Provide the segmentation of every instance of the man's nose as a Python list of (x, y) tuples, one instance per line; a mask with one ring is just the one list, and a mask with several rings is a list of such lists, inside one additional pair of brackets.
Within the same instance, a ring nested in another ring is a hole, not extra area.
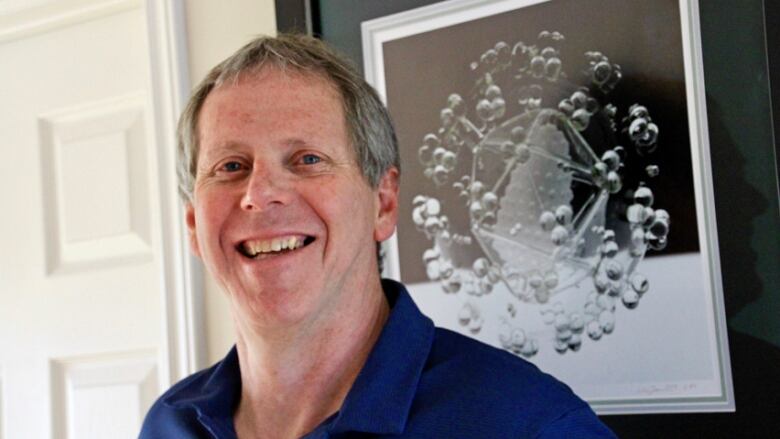
[(281, 206), (289, 204), (291, 197), (289, 186), (283, 172), (273, 170), (271, 167), (256, 164), (253, 168), (246, 185), (245, 191), (241, 200), (241, 208), (248, 211), (262, 211), (274, 206)]

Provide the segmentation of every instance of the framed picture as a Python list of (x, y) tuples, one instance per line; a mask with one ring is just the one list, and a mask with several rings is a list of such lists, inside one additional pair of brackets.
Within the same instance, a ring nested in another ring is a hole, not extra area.
[(521, 356), (567, 383), (600, 414), (734, 410), (714, 208), (697, 2), (693, 0), (625, 2), (620, 0), (451, 0), (362, 23), (364, 72), (386, 102), (396, 125), (402, 157), (401, 209), (397, 234), (386, 247), (386, 275), (404, 281), (418, 305), (435, 323)]

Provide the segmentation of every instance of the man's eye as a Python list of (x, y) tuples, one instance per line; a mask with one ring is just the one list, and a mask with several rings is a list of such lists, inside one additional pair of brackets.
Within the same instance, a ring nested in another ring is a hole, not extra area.
[(238, 171), (242, 169), (242, 167), (241, 163), (234, 161), (233, 161), (225, 163), (222, 167), (222, 170), (228, 172), (234, 172)]
[(319, 163), (321, 160), (321, 158), (315, 155), (311, 154), (307, 154), (303, 156), (302, 155), (301, 162), (306, 165), (311, 165)]

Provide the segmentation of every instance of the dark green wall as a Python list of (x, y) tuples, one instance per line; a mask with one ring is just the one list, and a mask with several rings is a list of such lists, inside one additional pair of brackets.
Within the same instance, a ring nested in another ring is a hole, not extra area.
[(772, 116), (764, 30), (762, 1), (710, 1), (701, 3), (701, 20), (705, 76), (707, 91), (711, 141), (725, 292), (738, 297), (729, 309), (730, 323), (733, 328), (780, 346), (780, 237), (780, 223), (774, 151)]

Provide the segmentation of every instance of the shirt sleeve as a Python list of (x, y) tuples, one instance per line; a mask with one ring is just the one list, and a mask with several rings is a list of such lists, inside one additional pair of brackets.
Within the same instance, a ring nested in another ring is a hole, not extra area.
[(568, 438), (589, 439), (616, 438), (617, 436), (607, 427), (601, 422), (592, 410), (587, 405), (567, 412), (552, 422), (543, 427), (536, 437), (538, 439), (549, 439)]

